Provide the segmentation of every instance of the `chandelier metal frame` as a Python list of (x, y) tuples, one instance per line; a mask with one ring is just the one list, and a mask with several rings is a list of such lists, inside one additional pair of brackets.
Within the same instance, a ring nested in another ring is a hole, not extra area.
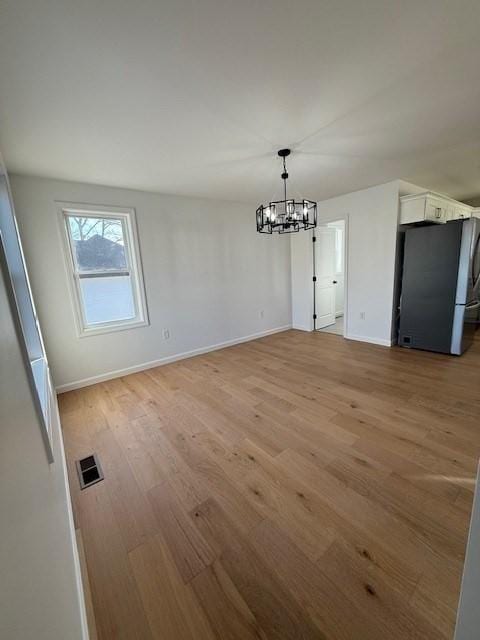
[(287, 180), (289, 176), (286, 166), (286, 159), (290, 154), (292, 150), (286, 148), (278, 151), (278, 155), (283, 159), (283, 171), (281, 177), (284, 182), (284, 200), (270, 201), (268, 204), (259, 206), (256, 211), (256, 216), (257, 232), (271, 234), (275, 232), (282, 234), (287, 233), (294, 233), (299, 231), (312, 229), (317, 226), (317, 202), (307, 199), (297, 200), (287, 198)]

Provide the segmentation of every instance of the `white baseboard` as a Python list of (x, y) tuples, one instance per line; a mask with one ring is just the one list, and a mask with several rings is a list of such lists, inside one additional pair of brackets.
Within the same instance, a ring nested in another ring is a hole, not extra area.
[(55, 391), (59, 394), (123, 376), (192, 357), (238, 344), (254, 340), (273, 334), (285, 331), (293, 327), (289, 324), (242, 337), (181, 353), (121, 369), (108, 372), (69, 383), (57, 386)]
[(346, 335), (345, 338), (351, 340), (369, 343), (378, 345), (382, 346), (391, 347), (393, 341), (384, 339), (367, 337), (367, 336), (350, 335)]
[(304, 326), (306, 325), (293, 324), (291, 328), (297, 330), (312, 332), (313, 330), (313, 328), (312, 327)]

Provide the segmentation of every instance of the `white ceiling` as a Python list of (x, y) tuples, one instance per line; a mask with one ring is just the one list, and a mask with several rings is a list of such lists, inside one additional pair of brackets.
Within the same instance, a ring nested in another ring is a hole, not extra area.
[(474, 0), (3, 0), (0, 21), (0, 146), (10, 171), (147, 190), (257, 202), (280, 194), (278, 147), (291, 146), (294, 152), (289, 163), (291, 190), (299, 196), (321, 199), (399, 177), (462, 199), (480, 194), (480, 0)]

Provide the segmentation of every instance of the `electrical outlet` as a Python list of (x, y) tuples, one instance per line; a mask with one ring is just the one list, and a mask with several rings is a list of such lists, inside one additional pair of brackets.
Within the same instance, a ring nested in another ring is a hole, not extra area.
[(360, 318), (361, 320), (365, 320), (365, 312), (363, 311), (361, 312), (360, 313)]
[(168, 328), (164, 328), (162, 332), (163, 336), (163, 339), (168, 340), (170, 337), (170, 333)]

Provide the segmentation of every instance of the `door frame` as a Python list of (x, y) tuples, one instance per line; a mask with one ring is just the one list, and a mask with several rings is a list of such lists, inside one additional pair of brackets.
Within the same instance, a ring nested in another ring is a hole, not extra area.
[[(344, 243), (344, 316), (343, 338), (347, 338), (348, 334), (348, 309), (349, 273), (349, 213), (342, 214), (319, 216), (317, 227), (323, 226), (336, 221), (343, 220), (345, 224)], [(314, 279), (316, 275), (316, 265), (315, 260), (316, 242), (312, 242), (313, 247), (312, 252), (313, 256), (312, 260), (313, 272)], [(315, 316), (316, 314), (316, 280), (313, 280), (313, 310)], [(314, 319), (314, 331), (317, 331), (316, 326), (316, 319)], [(315, 237), (316, 229), (313, 229), (313, 237)]]

